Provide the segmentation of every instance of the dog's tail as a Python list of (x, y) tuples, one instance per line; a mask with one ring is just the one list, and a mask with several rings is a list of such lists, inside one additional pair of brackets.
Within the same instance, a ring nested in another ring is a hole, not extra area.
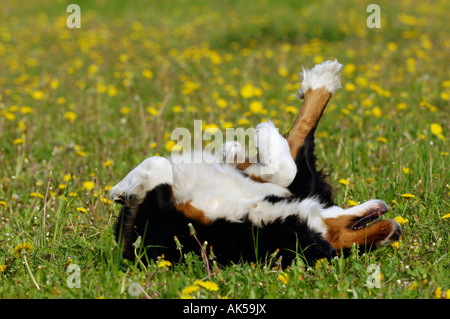
[(340, 71), (344, 66), (336, 61), (326, 61), (320, 64), (316, 65), (310, 70), (303, 68), (301, 87), (298, 92), (298, 97), (304, 99), (304, 102), (295, 121), (292, 129), (287, 139), (290, 149), (292, 157), (296, 159), (299, 149), (304, 145), (306, 138), (311, 131), (315, 129), (322, 114), (331, 96), (335, 93), (337, 89), (341, 88), (340, 77)]

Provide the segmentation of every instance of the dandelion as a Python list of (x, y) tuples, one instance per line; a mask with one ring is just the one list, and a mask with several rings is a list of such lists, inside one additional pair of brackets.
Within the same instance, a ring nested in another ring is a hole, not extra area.
[(350, 200), (347, 201), (347, 204), (350, 206), (355, 206), (359, 205), (359, 203), (355, 201), (350, 199)]
[(74, 122), (76, 120), (77, 116), (76, 112), (68, 111), (63, 114), (63, 119), (65, 119), (71, 122)]
[(430, 126), (431, 133), (435, 135), (438, 135), (442, 133), (442, 129), (441, 125), (440, 125), (436, 123), (431, 123)]
[(153, 78), (153, 72), (147, 69), (144, 69), (142, 72), (142, 76), (147, 79), (149, 79)]
[(120, 108), (120, 113), (124, 115), (129, 114), (131, 110), (130, 108), (125, 106), (125, 107)]
[(13, 145), (18, 145), (23, 144), (25, 143), (25, 139), (23, 138), (18, 138), (13, 141)]
[(344, 185), (348, 186), (350, 183), (347, 179), (340, 179), (338, 182)]
[(0, 206), (8, 207), (6, 206), (8, 206), (6, 202), (4, 201), (0, 201)]
[(192, 285), (187, 287), (186, 286), (183, 290), (182, 288), (181, 294), (184, 296), (188, 296), (196, 292), (200, 289), (200, 287), (196, 285)]
[(406, 167), (403, 167), (402, 169), (404, 174), (411, 174), (411, 172), (410, 168)]
[(415, 198), (415, 195), (409, 193), (406, 193), (399, 195), (404, 198)]
[(83, 213), (87, 213), (87, 209), (82, 207), (77, 207), (76, 210)]
[(113, 163), (113, 160), (111, 159), (108, 160), (102, 163), (102, 166), (106, 168), (111, 167)]
[(216, 100), (216, 102), (220, 109), (221, 108), (226, 108), (227, 106), (227, 101), (225, 99), (221, 98), (220, 98)]
[(95, 185), (94, 182), (90, 181), (87, 181), (83, 183), (83, 189), (88, 190), (88, 191), (94, 188)]
[(6, 265), (0, 265), (0, 272), (5, 272), (7, 267)]
[(387, 143), (387, 139), (384, 137), (380, 137), (382, 136), (378, 137), (377, 137), (376, 141), (380, 143)]
[(160, 268), (167, 268), (172, 266), (172, 263), (170, 261), (166, 260), (160, 260), (159, 262), (158, 260), (157, 267)]
[(441, 217), (443, 219), (450, 218), (450, 213), (447, 214)]
[(32, 92), (32, 98), (36, 100), (40, 100), (44, 97), (44, 93), (40, 90), (36, 90)]
[(289, 282), (289, 278), (288, 274), (284, 273), (280, 274), (277, 278), (279, 280), (285, 285)]
[(397, 224), (401, 224), (399, 225), (404, 226), (407, 222), (408, 224), (409, 220), (404, 218), (400, 216), (398, 216), (393, 219), (399, 223)]
[(344, 87), (346, 91), (352, 92), (356, 90), (356, 85), (350, 82), (346, 83)]
[(437, 287), (435, 291), (435, 298), (437, 299), (441, 299), (442, 297), (442, 289), (441, 287)]
[(380, 118), (382, 115), (382, 111), (380, 107), (375, 107), (372, 109), (372, 113), (375, 117)]
[(29, 196), (37, 198), (45, 199), (45, 197), (41, 194), (37, 192), (33, 192), (29, 194), (31, 195)]
[(28, 106), (23, 106), (20, 108), (20, 112), (23, 114), (30, 114), (34, 112), (33, 108), (32, 108)]
[(219, 289), (218, 285), (215, 283), (211, 281), (195, 281), (194, 284), (204, 288), (210, 291), (218, 291)]
[(171, 140), (167, 142), (166, 141), (165, 148), (166, 150), (170, 152), (171, 150), (172, 152), (172, 148), (175, 146), (176, 142), (172, 140)]
[(40, 289), (39, 285), (38, 285), (33, 276), (28, 263), (27, 258), (27, 254), (31, 253), (32, 249), (33, 251), (33, 246), (30, 242), (27, 242), (19, 244), (13, 248), (13, 255), (17, 258), (23, 257), (28, 271), (31, 278), (34, 284), (38, 290)]
[(263, 106), (261, 102), (259, 101), (252, 101), (249, 107), (251, 112), (256, 113), (261, 113), (262, 109), (263, 111)]
[(297, 114), (298, 112), (297, 108), (294, 106), (287, 106), (285, 109), (286, 112), (292, 114)]

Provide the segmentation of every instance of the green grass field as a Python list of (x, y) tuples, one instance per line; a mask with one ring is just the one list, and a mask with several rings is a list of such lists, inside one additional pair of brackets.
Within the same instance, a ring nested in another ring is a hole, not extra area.
[[(129, 4), (122, 1), (77, 1), (81, 8), (81, 29), (69, 29), (66, 25), (68, 1), (44, 1), (2, 2), (0, 17), (0, 297), (5, 298), (432, 298), (450, 298), (449, 235), (449, 156), (450, 44), (448, 20), (450, 1), (379, 1), (381, 12), (381, 28), (369, 29), (366, 24), (368, 1), (238, 1), (134, 1)], [(290, 128), (301, 105), (293, 96), (300, 87), (298, 74), (302, 66), (310, 68), (316, 63), (335, 58), (344, 65), (341, 90), (332, 98), (316, 132), (317, 152), (320, 166), (330, 173), (329, 180), (336, 188), (336, 202), (344, 208), (375, 197), (381, 199), (392, 207), (385, 217), (402, 221), (404, 236), (399, 243), (371, 253), (305, 265), (300, 260), (285, 270), (250, 264), (239, 264), (225, 268), (211, 268), (212, 276), (201, 282), (208, 275), (200, 257), (189, 255), (185, 263), (172, 265), (160, 261), (143, 270), (133, 264), (123, 267), (112, 230), (120, 206), (108, 199), (108, 190), (145, 158), (157, 154), (168, 154), (174, 143), (169, 140), (175, 127), (193, 128), (193, 120), (203, 120), (204, 128), (253, 127), (264, 119), (273, 119), (283, 133)], [(379, 265), (379, 288), (367, 286), (372, 264)], [(80, 273), (66, 271), (70, 264), (79, 265)], [(79, 288), (73, 287), (79, 273)]]

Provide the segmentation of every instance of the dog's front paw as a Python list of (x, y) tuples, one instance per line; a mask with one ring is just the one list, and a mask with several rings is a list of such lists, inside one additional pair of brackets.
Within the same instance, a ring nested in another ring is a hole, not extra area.
[(157, 186), (157, 185), (166, 183), (171, 184), (173, 183), (173, 176), (171, 163), (166, 158), (155, 156), (156, 157), (151, 157), (145, 160), (134, 169), (120, 182), (109, 191), (110, 198), (123, 205), (130, 206), (138, 204), (143, 200), (147, 193)]

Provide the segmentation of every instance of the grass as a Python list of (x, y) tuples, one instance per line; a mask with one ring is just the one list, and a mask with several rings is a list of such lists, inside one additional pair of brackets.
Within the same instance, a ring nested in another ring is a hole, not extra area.
[[(326, 1), (320, 4), (265, 0), (206, 2), (201, 1), (153, 2), (135, 1), (131, 6), (119, 1), (81, 1), (81, 29), (67, 29), (66, 1), (9, 2), (2, 5), (0, 24), (0, 170), (0, 297), (5, 298), (178, 298), (185, 296), (200, 298), (450, 298), (449, 239), (448, 199), (449, 195), (448, 145), (450, 80), (449, 76), (448, 1), (380, 1), (382, 26), (379, 30), (366, 28), (366, 2)], [(317, 131), (317, 153), (321, 165), (330, 172), (329, 181), (336, 186), (338, 205), (349, 206), (373, 198), (384, 199), (391, 207), (387, 218), (403, 217), (404, 238), (397, 244), (371, 253), (305, 265), (299, 260), (286, 270), (244, 263), (218, 269), (211, 266), (212, 276), (206, 280), (217, 284), (198, 286), (208, 273), (200, 257), (188, 254), (186, 263), (162, 267), (164, 263), (153, 263), (144, 271), (135, 265), (121, 266), (119, 248), (113, 239), (112, 228), (119, 209), (107, 196), (107, 190), (146, 157), (170, 152), (170, 132), (176, 127), (193, 128), (193, 119), (202, 119), (206, 127), (250, 127), (267, 118), (274, 119), (281, 132), (286, 132), (292, 124), (300, 103), (291, 96), (299, 89), (298, 74), (302, 65), (309, 67), (324, 60), (335, 58), (345, 65), (342, 78), (343, 87), (332, 99)], [(367, 281), (372, 263), (380, 266), (380, 288), (369, 288)], [(80, 288), (68, 288), (78, 273), (65, 271), (71, 263), (79, 266)], [(33, 246), (14, 254), (14, 247), (28, 242)], [(249, 109), (253, 101), (261, 102), (262, 108)], [(133, 290), (138, 282), (143, 290)]]

